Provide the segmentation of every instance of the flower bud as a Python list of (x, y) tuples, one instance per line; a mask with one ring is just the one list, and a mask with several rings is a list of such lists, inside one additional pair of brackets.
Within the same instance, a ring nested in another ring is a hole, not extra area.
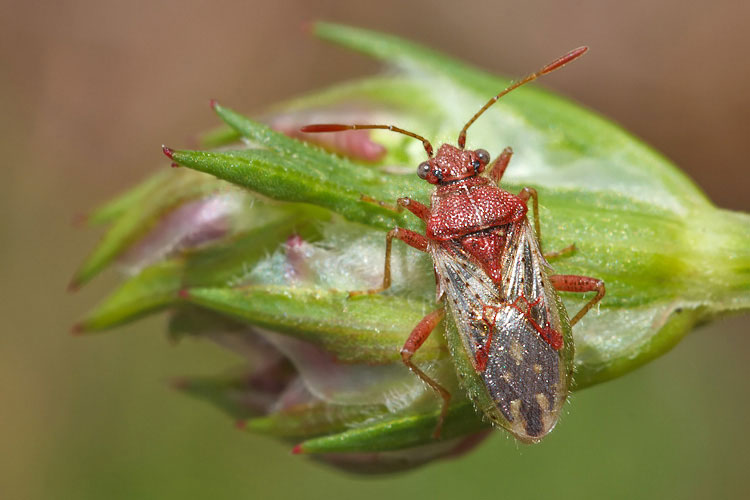
[[(215, 103), (214, 110), (227, 127), (204, 137), (214, 150), (167, 150), (171, 160), (185, 168), (162, 173), (92, 214), (91, 221), (110, 225), (103, 239), (72, 280), (80, 286), (116, 259), (136, 272), (80, 322), (80, 331), (102, 330), (166, 308), (172, 311), (171, 336), (209, 339), (239, 354), (245, 363), (238, 371), (214, 378), (184, 378), (176, 385), (185, 392), (215, 404), (250, 431), (278, 436), (296, 452), (356, 472), (386, 472), (421, 465), (435, 458), (458, 456), (486, 437), (489, 426), (465, 395), (473, 388), (460, 385), (443, 337), (448, 315), (412, 358), (418, 366), (453, 394), (439, 441), (433, 436), (440, 409), (440, 399), (402, 364), (399, 352), (410, 331), (434, 306), (435, 287), (430, 256), (397, 243), (393, 245), (392, 287), (385, 293), (349, 298), (348, 291), (372, 289), (382, 283), (385, 233), (396, 226), (422, 232), (425, 225), (410, 213), (394, 210), (395, 200), (406, 195), (429, 206), (431, 187), (412, 173), (426, 155), (421, 142), (387, 131), (345, 132), (315, 137), (328, 151), (301, 141), (297, 126), (312, 121), (379, 123), (382, 118), (427, 137), (453, 142), (467, 117), (508, 82), (390, 37), (336, 25), (318, 24), (316, 34), (391, 63), (399, 72), (344, 85), (287, 104), (268, 117), (271, 128)], [(493, 158), (509, 143), (515, 152), (501, 188), (514, 192), (531, 185), (538, 191), (543, 248), (560, 249), (575, 243), (576, 251), (552, 262), (556, 273), (595, 276), (606, 281), (607, 295), (601, 304), (575, 325), (575, 390), (621, 376), (667, 351), (698, 323), (750, 308), (750, 216), (717, 209), (684, 174), (658, 154), (603, 118), (550, 94), (521, 87), (511, 98), (489, 109), (469, 131), (467, 147), (487, 149)], [(562, 293), (567, 310), (578, 310), (587, 299)]]

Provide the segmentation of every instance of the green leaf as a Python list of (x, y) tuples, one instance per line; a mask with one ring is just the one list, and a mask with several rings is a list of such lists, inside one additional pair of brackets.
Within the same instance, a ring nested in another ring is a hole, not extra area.
[[(260, 150), (221, 152), (175, 151), (172, 158), (179, 164), (214, 175), (222, 179), (247, 188), (276, 200), (307, 203), (320, 206), (334, 211), (353, 221), (368, 223), (381, 228), (392, 227), (399, 218), (395, 212), (374, 204), (361, 200), (362, 190), (358, 190), (354, 181), (344, 184), (325, 179), (325, 174), (318, 170), (307, 169), (302, 161), (289, 161), (271, 152)], [(339, 171), (339, 175), (345, 175), (344, 171)]]
[(135, 187), (128, 190), (117, 197), (94, 210), (91, 214), (86, 217), (86, 221), (91, 225), (99, 225), (109, 223), (113, 221), (126, 212), (134, 208), (142, 201), (155, 192), (161, 184), (174, 180), (174, 176), (172, 172), (164, 169), (146, 179)]
[(148, 267), (124, 283), (84, 318), (77, 327), (82, 331), (96, 331), (119, 325), (178, 302), (180, 290), (193, 286), (225, 285), (241, 279), (251, 270), (255, 263), (283, 242), (293, 232), (313, 236), (316, 232), (315, 228), (310, 226), (310, 222), (325, 214), (308, 210), (303, 214), (299, 206), (274, 212), (266, 211), (262, 224), (219, 245), (181, 255)]
[(226, 126), (222, 126), (201, 135), (198, 140), (200, 147), (209, 149), (218, 148), (238, 141), (242, 137), (234, 130)]
[[(234, 419), (243, 420), (263, 413), (262, 403), (253, 400), (261, 400), (264, 395), (260, 394), (254, 394), (247, 389), (247, 380), (250, 376), (246, 373), (240, 373), (231, 375), (207, 377), (187, 377), (176, 380), (173, 385), (177, 389), (184, 393), (214, 406)], [(271, 396), (265, 396), (270, 401), (266, 404), (271, 404)]]
[[(438, 418), (438, 413), (429, 413), (385, 419), (371, 425), (305, 441), (300, 444), (298, 450), (303, 453), (312, 453), (377, 452), (408, 448), (434, 442), (433, 435)], [(470, 402), (452, 405), (446, 417), (440, 439), (445, 440), (475, 432), (490, 427), (490, 423), (482, 422)]]
[(266, 434), (288, 439), (298, 439), (341, 432), (368, 419), (380, 417), (387, 414), (389, 410), (381, 405), (338, 405), (318, 402), (293, 407), (284, 411), (276, 412), (264, 417), (258, 417), (246, 420), (243, 427), (251, 432)]
[(108, 222), (112, 224), (94, 250), (84, 262), (75, 274), (70, 284), (70, 288), (76, 288), (86, 283), (112, 262), (151, 228), (161, 216), (188, 200), (195, 199), (220, 190), (227, 189), (227, 185), (219, 180), (208, 178), (198, 173), (186, 172), (181, 175), (165, 176), (161, 174), (151, 179), (95, 212), (94, 221)]
[[(284, 333), (317, 345), (331, 353), (341, 362), (376, 364), (399, 362), (401, 358), (399, 353), (407, 334), (429, 309), (429, 305), (421, 301), (382, 295), (365, 296), (350, 299), (346, 292), (276, 286), (251, 286), (237, 289), (221, 288), (190, 288), (186, 299), (191, 303), (244, 320), (254, 325)], [(430, 360), (447, 355), (439, 327), (420, 349), (418, 357), (422, 360)]]
[(426, 199), (430, 188), (405, 176), (384, 176), (365, 166), (342, 159), (314, 147), (273, 131), (265, 125), (255, 122), (217, 104), (215, 110), (222, 119), (239, 133), (265, 149), (225, 152), (173, 151), (173, 160), (182, 165), (210, 174), (278, 200), (310, 203), (330, 209), (355, 222), (360, 222), (383, 229), (390, 229), (394, 224), (413, 225), (413, 221), (401, 214), (361, 199), (363, 194), (378, 199), (394, 200), (398, 192), (411, 192), (419, 198)]
[(218, 332), (230, 334), (240, 334), (245, 332), (249, 329), (244, 322), (237, 321), (224, 315), (201, 308), (189, 306), (182, 306), (177, 308), (170, 314), (168, 326), (168, 335), (170, 339), (176, 343), (187, 337), (200, 337), (209, 336)]

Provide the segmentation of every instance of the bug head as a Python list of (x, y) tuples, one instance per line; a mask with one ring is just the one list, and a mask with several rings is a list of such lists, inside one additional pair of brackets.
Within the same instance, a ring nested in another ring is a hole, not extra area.
[(478, 149), (473, 151), (458, 148), (449, 144), (443, 144), (439, 149), (435, 157), (421, 163), (417, 168), (417, 176), (433, 184), (444, 184), (472, 177), (482, 173), (490, 160), (490, 154), (485, 149)]
[(456, 147), (449, 144), (443, 144), (435, 156), (432, 144), (427, 139), (412, 132), (390, 125), (376, 125), (354, 124), (350, 125), (338, 124), (315, 124), (303, 127), (301, 131), (306, 133), (337, 132), (349, 130), (374, 129), (385, 129), (403, 134), (421, 141), (429, 159), (421, 163), (417, 168), (417, 176), (433, 184), (443, 184), (475, 176), (482, 172), (490, 161), (490, 154), (481, 148), (473, 151)]

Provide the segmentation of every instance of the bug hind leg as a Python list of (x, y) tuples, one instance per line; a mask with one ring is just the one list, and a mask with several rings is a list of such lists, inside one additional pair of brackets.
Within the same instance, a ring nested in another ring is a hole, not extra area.
[(570, 325), (573, 326), (597, 303), (605, 296), (605, 286), (604, 281), (591, 277), (576, 275), (553, 275), (549, 277), (551, 282), (556, 290), (563, 291), (583, 293), (591, 291), (597, 291), (596, 295), (584, 305), (580, 311), (570, 320)]
[(450, 392), (437, 382), (425, 373), (411, 361), (412, 357), (419, 348), (426, 340), (444, 316), (444, 309), (440, 308), (426, 315), (413, 329), (401, 350), (401, 355), (403, 363), (424, 382), (429, 386), (441, 397), (442, 401), (441, 411), (433, 435), (435, 439), (439, 439), (443, 425), (449, 406), (451, 398)]

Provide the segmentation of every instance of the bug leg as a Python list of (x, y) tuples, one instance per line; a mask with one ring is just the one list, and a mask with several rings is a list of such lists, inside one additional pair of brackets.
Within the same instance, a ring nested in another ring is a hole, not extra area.
[(399, 206), (407, 209), (422, 220), (426, 222), (430, 216), (430, 209), (423, 204), (407, 197), (398, 198), (397, 202)]
[(489, 175), (492, 180), (496, 183), (499, 183), (507, 167), (513, 153), (512, 149), (510, 147), (506, 147), (492, 165)]
[(574, 243), (566, 247), (557, 251), (548, 252), (543, 254), (545, 259), (549, 260), (568, 255), (576, 251), (576, 247), (575, 243)]
[(439, 438), (442, 428), (444, 420), (447, 414), (451, 398), (450, 392), (443, 387), (436, 381), (426, 374), (411, 361), (412, 357), (429, 336), (434, 329), (444, 316), (444, 309), (440, 308), (427, 314), (415, 327), (412, 331), (401, 350), (401, 355), (403, 363), (424, 382), (432, 388), (442, 399), (442, 405), (439, 419), (433, 434), (434, 439)]
[(534, 215), (534, 226), (540, 249), (542, 245), (540, 227), (540, 223), (538, 207), (538, 196), (537, 192), (534, 188), (528, 187), (524, 187), (519, 193), (519, 198), (521, 198), (524, 202), (528, 202), (529, 199), (532, 199), (532, 203)]
[(388, 210), (395, 211), (393, 212), (399, 213), (403, 210), (401, 206), (395, 206), (382, 201), (365, 194), (360, 194), (360, 200), (369, 203), (377, 205)]
[(576, 292), (583, 293), (591, 291), (597, 291), (596, 295), (587, 303), (583, 307), (570, 321), (571, 326), (575, 325), (592, 307), (604, 297), (605, 293), (605, 285), (603, 281), (596, 278), (577, 275), (551, 275), (549, 278), (554, 288), (560, 291)]
[(398, 213), (402, 212), (405, 207), (407, 209), (424, 221), (428, 220), (430, 213), (430, 209), (423, 204), (407, 197), (398, 198), (396, 207), (387, 203), (364, 194), (359, 197), (362, 201), (374, 204), (395, 212)]
[(383, 280), (382, 285), (378, 288), (362, 291), (353, 291), (349, 292), (349, 297), (374, 294), (379, 293), (387, 289), (391, 286), (391, 251), (393, 238), (397, 238), (411, 246), (421, 251), (426, 252), (429, 244), (428, 238), (416, 232), (397, 227), (387, 233), (386, 238), (386, 247)]
[[(519, 197), (526, 203), (530, 199), (532, 200), (534, 225), (535, 231), (540, 249), (542, 248), (539, 212), (538, 207), (538, 193), (534, 188), (528, 187), (524, 187), (519, 193)], [(575, 244), (571, 244), (563, 249), (546, 253), (543, 254), (546, 259), (552, 259), (573, 253), (576, 249)]]

